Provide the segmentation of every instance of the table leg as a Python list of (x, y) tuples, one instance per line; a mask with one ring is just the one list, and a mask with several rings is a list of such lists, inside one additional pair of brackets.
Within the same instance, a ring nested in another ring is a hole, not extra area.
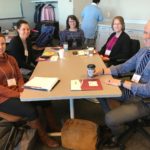
[[(73, 119), (74, 119), (74, 100), (72, 99), (69, 100), (70, 110), (70, 118)], [(61, 132), (56, 132), (54, 133), (48, 133), (48, 136), (61, 136)]]
[(74, 119), (74, 100), (72, 99), (69, 100), (70, 104), (70, 118), (73, 119)]

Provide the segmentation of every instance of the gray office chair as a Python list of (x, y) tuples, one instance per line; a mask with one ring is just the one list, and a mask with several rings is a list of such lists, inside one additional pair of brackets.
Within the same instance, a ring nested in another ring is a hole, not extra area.
[(130, 46), (131, 50), (130, 51), (130, 56), (129, 54), (128, 58), (113, 59), (113, 58), (109, 60), (111, 61), (107, 62), (106, 61), (106, 66), (109, 67), (112, 65), (117, 65), (121, 64), (125, 62), (138, 52), (138, 51), (140, 48), (140, 44), (139, 40), (135, 39), (131, 39), (130, 42)]

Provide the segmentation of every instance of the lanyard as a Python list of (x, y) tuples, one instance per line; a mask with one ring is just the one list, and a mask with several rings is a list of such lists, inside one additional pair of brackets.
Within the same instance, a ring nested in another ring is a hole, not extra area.
[[(13, 76), (14, 78), (14, 73), (15, 75), (14, 70), (12, 66), (8, 60), (8, 63), (12, 71)], [(8, 79), (8, 78), (4, 70), (0, 67), (1, 72), (2, 71), (6, 78), (7, 81)]]
[[(150, 60), (150, 52), (147, 52), (147, 54), (143, 56), (143, 57), (138, 67), (137, 67), (137, 69), (135, 73), (137, 73), (137, 74), (142, 75), (146, 68), (146, 67), (147, 66)], [(148, 60), (147, 61), (145, 59), (146, 62), (144, 68), (140, 69), (141, 66), (140, 67), (141, 63), (143, 64), (143, 62), (142, 62), (144, 59), (145, 56), (148, 57)], [(139, 69), (143, 71), (139, 72)], [(149, 55), (149, 56), (148, 55)], [(139, 73), (138, 72), (139, 72)]]

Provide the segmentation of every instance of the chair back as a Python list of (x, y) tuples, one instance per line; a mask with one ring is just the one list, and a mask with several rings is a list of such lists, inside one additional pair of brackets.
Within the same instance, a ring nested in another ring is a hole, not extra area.
[(131, 57), (137, 53), (140, 48), (140, 44), (139, 40), (135, 39), (131, 39), (131, 53), (130, 57)]

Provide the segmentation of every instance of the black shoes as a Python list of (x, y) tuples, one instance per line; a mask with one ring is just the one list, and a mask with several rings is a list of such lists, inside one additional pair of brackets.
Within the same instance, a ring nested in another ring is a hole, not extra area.
[(104, 148), (114, 148), (119, 147), (119, 145), (116, 137), (114, 137), (110, 129), (105, 125), (99, 125), (97, 131), (97, 137), (96, 150), (102, 150)]

